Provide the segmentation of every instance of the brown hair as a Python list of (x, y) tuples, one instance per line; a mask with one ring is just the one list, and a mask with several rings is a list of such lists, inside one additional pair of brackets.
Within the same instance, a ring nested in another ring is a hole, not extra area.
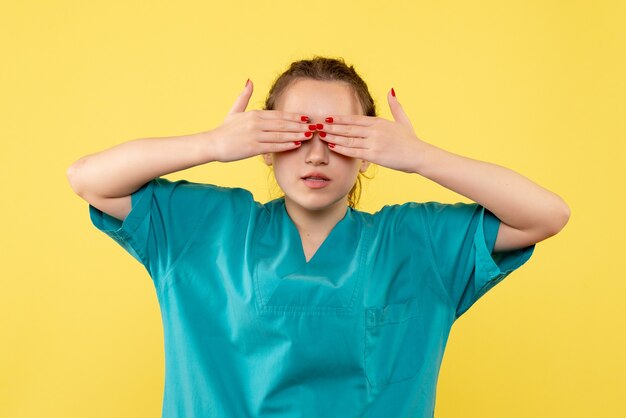
[[(366, 116), (377, 116), (376, 111), (375, 104), (366, 84), (363, 80), (356, 72), (353, 66), (348, 66), (342, 58), (330, 58), (317, 56), (311, 59), (292, 62), (289, 68), (277, 77), (272, 86), (265, 102), (264, 110), (274, 110), (276, 102), (280, 96), (295, 80), (306, 78), (323, 81), (340, 81), (348, 83), (355, 92), (360, 103), (363, 111)], [(359, 173), (355, 184), (348, 194), (348, 203), (350, 207), (355, 208), (360, 198), (361, 190), (361, 179), (362, 173)]]

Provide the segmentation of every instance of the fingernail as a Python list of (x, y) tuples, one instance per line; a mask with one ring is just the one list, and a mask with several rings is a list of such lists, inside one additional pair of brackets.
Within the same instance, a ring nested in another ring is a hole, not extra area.
[(309, 125), (309, 130), (316, 130), (317, 126), (316, 124), (313, 124)]
[(335, 146), (335, 144), (333, 143), (328, 143), (329, 148), (334, 148)]
[(294, 141), (294, 145), (298, 146), (301, 145), (301, 141)]
[(323, 124), (316, 124), (317, 129), (319, 130), (323, 129)]
[(301, 121), (306, 122), (310, 121), (309, 120), (308, 116), (303, 115), (300, 117)]
[(395, 92), (393, 88), (391, 88), (391, 92), (393, 97), (397, 96), (396, 95)]
[(325, 138), (327, 134), (325, 133), (327, 132), (319, 132), (319, 136), (322, 138)]
[(328, 123), (333, 123), (333, 119), (332, 117), (328, 117), (324, 119), (326, 120), (325, 121)]
[(308, 131), (303, 134), (308, 138), (310, 138), (313, 134), (312, 132)]
[(246, 82), (245, 87), (247, 87), (249, 85), (250, 81), (249, 77)]

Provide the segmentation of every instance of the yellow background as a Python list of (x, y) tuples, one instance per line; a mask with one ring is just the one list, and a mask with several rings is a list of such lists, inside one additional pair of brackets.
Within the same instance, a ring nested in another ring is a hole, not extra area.
[[(539, 244), (530, 261), (483, 297), (453, 327), (439, 377), (436, 417), (626, 417), (626, 308), (624, 191), (626, 70), (625, 1), (613, 1), (314, 1), (39, 1), (5, 2), (0, 18), (2, 57), (0, 84), (2, 203), (0, 322), (0, 416), (9, 418), (44, 417), (160, 417), (164, 376), (162, 326), (155, 291), (145, 269), (112, 240), (90, 223), (87, 203), (72, 192), (65, 171), (78, 158), (135, 138), (181, 135), (210, 129), (220, 124), (249, 76), (256, 84), (250, 107), (260, 109), (272, 81), (291, 61), (321, 55), (344, 57), (366, 79), (382, 117), (391, 118), (385, 94), (394, 87), (420, 138), (455, 153), (509, 167), (563, 197), (573, 212), (563, 232)], [(469, 200), (426, 179), (379, 168), (365, 187), (361, 208), (372, 212), (387, 203), (436, 200), (450, 202)], [(258, 157), (235, 163), (204, 165), (165, 177), (247, 188), (262, 202), (268, 199), (267, 169)]]

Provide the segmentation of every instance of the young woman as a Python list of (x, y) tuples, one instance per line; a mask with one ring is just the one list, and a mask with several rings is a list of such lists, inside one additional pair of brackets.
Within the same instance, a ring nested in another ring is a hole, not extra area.
[[(155, 285), (163, 320), (166, 363), (163, 417), (433, 417), (438, 373), (451, 325), (482, 295), (530, 258), (536, 243), (558, 233), (569, 220), (569, 208), (560, 197), (505, 167), (458, 156), (418, 139), (392, 88), (387, 97), (394, 121), (379, 118), (365, 82), (341, 60), (320, 57), (296, 62), (274, 82), (263, 110), (245, 111), (254, 87), (249, 80), (223, 124), (212, 130), (181, 137), (137, 139), (80, 159), (67, 172), (73, 190), (88, 202), (92, 222), (145, 266)], [(476, 202), (471, 204), (415, 203), (385, 206), (374, 215), (356, 210), (358, 177), (371, 163), (424, 176)], [(261, 154), (273, 171), (284, 196), (261, 205), (248, 191), (186, 181), (170, 181), (159, 176), (210, 162), (239, 160)]]

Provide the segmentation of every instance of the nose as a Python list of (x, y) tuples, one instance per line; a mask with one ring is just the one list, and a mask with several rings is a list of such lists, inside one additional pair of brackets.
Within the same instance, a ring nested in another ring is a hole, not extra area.
[(327, 165), (330, 151), (327, 146), (326, 142), (320, 139), (317, 131), (310, 140), (307, 141), (302, 145), (307, 144), (306, 162), (316, 166), (319, 165)]

